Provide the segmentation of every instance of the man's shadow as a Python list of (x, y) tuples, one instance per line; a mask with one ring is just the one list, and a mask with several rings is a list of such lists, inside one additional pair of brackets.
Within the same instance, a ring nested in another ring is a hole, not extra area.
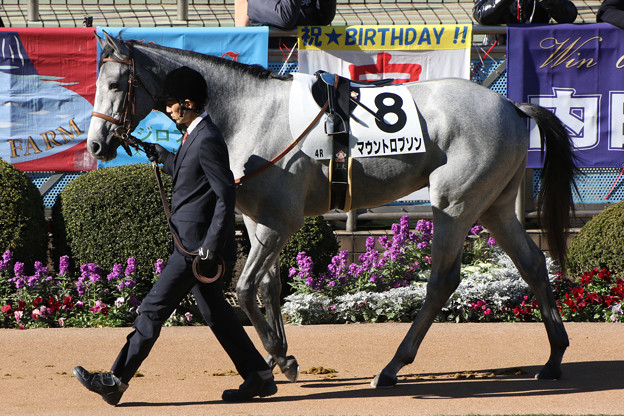
[[(372, 377), (360, 378), (343, 378), (339, 377), (316, 380), (299, 381), (302, 391), (301, 395), (280, 396), (279, 390), (276, 396), (260, 399), (264, 402), (285, 402), (309, 400), (346, 399), (411, 396), (415, 399), (459, 399), (475, 397), (536, 397), (624, 389), (624, 361), (592, 361), (567, 363), (562, 364), (563, 377), (557, 381), (543, 380), (535, 380), (534, 375), (540, 370), (540, 366), (523, 367), (519, 369), (491, 369), (454, 373), (407, 374), (399, 376), (399, 383), (392, 389), (374, 389), (369, 385)], [(167, 407), (224, 404), (224, 402), (215, 400), (191, 402), (161, 402), (157, 403), (135, 402), (120, 403), (117, 407)], [(285, 381), (277, 383), (289, 383)]]

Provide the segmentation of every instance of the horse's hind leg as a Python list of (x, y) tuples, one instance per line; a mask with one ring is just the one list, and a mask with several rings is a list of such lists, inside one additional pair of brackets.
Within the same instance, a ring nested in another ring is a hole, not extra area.
[(280, 369), (290, 381), (294, 381), (298, 378), (299, 366), (294, 356), (286, 356), (288, 347), (281, 311), (280, 295), (282, 286), (280, 276), (279, 259), (269, 270), (267, 274), (262, 279), (259, 286), (261, 297), (265, 308), (266, 320), (275, 333), (278, 339), (281, 340), (281, 346), (277, 348), (267, 357), (267, 361), (272, 368), (279, 362), (274, 356), (281, 357), (286, 360), (280, 365)]
[(535, 376), (539, 379), (558, 379), (561, 375), (561, 361), (569, 342), (554, 296), (549, 280), (544, 256), (542, 252), (530, 238), (516, 217), (513, 208), (515, 193), (504, 202), (491, 206), (480, 218), (482, 223), (492, 235), (500, 247), (509, 255), (523, 278), (530, 287), (536, 297), (546, 329), (551, 349), (550, 357), (546, 364)]
[(434, 234), (432, 244), (432, 268), (424, 303), (415, 320), (389, 364), (372, 380), (371, 385), (376, 388), (386, 388), (394, 386), (397, 382), (398, 371), (404, 366), (413, 362), (420, 345), (429, 328), (460, 282), (460, 273), (462, 249), (465, 238), (472, 221), (453, 219), (446, 214), (434, 208)]
[[(299, 367), (295, 358), (291, 356), (286, 356), (287, 348), (286, 337), (280, 311), (279, 297), (281, 286), (276, 266), (280, 251), (288, 238), (289, 234), (263, 225), (259, 225), (245, 216), (245, 222), (251, 243), (251, 247), (246, 264), (240, 277), (236, 288), (238, 300), (241, 307), (250, 319), (258, 334), (265, 348), (269, 353), (271, 358), (269, 362), (272, 366), (277, 364), (284, 375), (291, 381), (297, 381)], [(256, 297), (258, 288), (260, 289), (267, 316), (266, 320), (257, 303)]]

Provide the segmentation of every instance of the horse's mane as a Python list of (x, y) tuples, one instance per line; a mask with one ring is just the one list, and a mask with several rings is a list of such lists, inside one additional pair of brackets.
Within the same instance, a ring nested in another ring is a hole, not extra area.
[[(293, 77), (290, 74), (280, 75), (257, 64), (250, 65), (238, 62), (230, 59), (226, 59), (211, 55), (196, 52), (188, 50), (179, 49), (165, 46), (153, 43), (147, 43), (137, 40), (130, 40), (128, 43), (133, 46), (137, 46), (162, 51), (169, 51), (173, 50), (182, 56), (191, 57), (202, 60), (237, 71), (243, 74), (247, 74), (260, 79), (276, 78), (279, 79), (289, 79)], [(113, 48), (107, 46), (102, 51), (101, 57), (104, 58), (112, 56), (114, 52)], [(102, 61), (99, 62), (101, 66)]]

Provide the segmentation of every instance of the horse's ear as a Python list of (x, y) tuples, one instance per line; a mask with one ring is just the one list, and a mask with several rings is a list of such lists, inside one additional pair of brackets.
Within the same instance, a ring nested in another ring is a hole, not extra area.
[(104, 41), (104, 39), (97, 35), (97, 33), (96, 32), (95, 36), (98, 43), (101, 49), (105, 49), (104, 48), (106, 44)]
[(104, 34), (106, 38), (107, 44), (108, 45), (112, 48), (113, 48), (117, 56), (122, 59), (124, 58), (124, 54), (121, 50), (120, 48), (119, 41), (115, 39), (109, 34), (105, 31), (103, 31)]

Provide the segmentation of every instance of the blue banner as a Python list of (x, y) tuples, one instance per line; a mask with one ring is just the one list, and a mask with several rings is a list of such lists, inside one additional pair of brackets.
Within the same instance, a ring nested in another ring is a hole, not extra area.
[[(513, 26), (508, 28), (507, 50), (508, 64), (508, 97), (515, 101), (536, 103), (551, 110), (564, 122), (576, 148), (575, 152), (579, 157), (579, 167), (621, 167), (624, 159), (624, 30), (605, 23), (593, 24), (572, 24)], [(542, 168), (539, 133), (534, 123), (530, 122), (531, 131), (528, 164), (528, 168)]]
[[(98, 27), (97, 32), (100, 37), (104, 36), (102, 31), (106, 31), (110, 36), (117, 37), (121, 32), (121, 37), (125, 40), (134, 39), (182, 49), (192, 50), (201, 53), (214, 55), (248, 64), (258, 64), (266, 68), (268, 64), (268, 27), (264, 26), (257, 27), (231, 28), (207, 28), (203, 27), (191, 28), (166, 28), (156, 27), (148, 28), (142, 27), (130, 28)], [(177, 151), (181, 140), (181, 134), (167, 115), (154, 110), (150, 115), (143, 120), (134, 131), (133, 135), (142, 140), (159, 144), (171, 151)], [(118, 157), (110, 162), (98, 162), (98, 167), (115, 166), (134, 163), (149, 163), (143, 152), (137, 153), (133, 150), (133, 157), (128, 156), (120, 147), (118, 151)], [(98, 57), (100, 52), (98, 44)]]

